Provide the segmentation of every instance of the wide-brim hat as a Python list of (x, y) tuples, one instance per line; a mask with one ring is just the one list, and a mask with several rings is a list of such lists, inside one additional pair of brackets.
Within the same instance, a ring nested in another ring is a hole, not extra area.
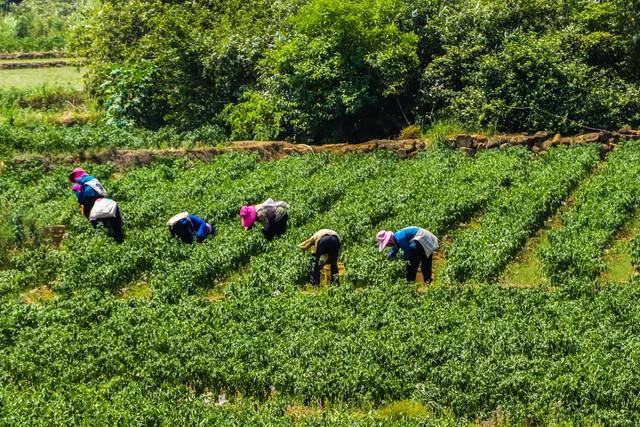
[(69, 175), (68, 177), (70, 181), (75, 183), (78, 179), (82, 177), (87, 175), (87, 172), (82, 168), (75, 168)]
[(242, 225), (245, 229), (249, 229), (254, 223), (257, 217), (257, 212), (255, 206), (243, 206), (240, 210), (241, 221)]
[(379, 251), (383, 251), (389, 244), (392, 241), (393, 237), (393, 232), (389, 231), (382, 230), (378, 232), (376, 237), (379, 244)]

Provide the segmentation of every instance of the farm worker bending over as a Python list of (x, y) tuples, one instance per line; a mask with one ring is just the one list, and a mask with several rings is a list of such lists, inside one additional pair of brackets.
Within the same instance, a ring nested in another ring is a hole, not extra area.
[(289, 206), (286, 202), (280, 201), (275, 201), (270, 198), (261, 204), (243, 206), (240, 210), (241, 222), (245, 230), (251, 229), (257, 219), (263, 226), (262, 232), (267, 240), (272, 240), (275, 236), (279, 236), (285, 233), (287, 229), (288, 213)]
[(315, 256), (315, 261), (312, 269), (311, 278), (311, 285), (318, 285), (320, 282), (320, 268), (330, 262), (331, 270), (331, 281), (333, 282), (338, 272), (338, 257), (341, 247), (341, 241), (338, 235), (335, 231), (328, 229), (321, 229), (308, 239), (297, 246), (303, 250), (311, 249), (311, 253)]
[[(124, 221), (117, 203), (111, 199), (105, 198), (99, 198), (92, 202), (92, 207), (89, 213), (88, 218), (94, 230), (97, 226), (98, 222), (102, 223), (107, 230), (108, 234), (115, 239), (117, 243), (122, 243), (124, 240), (124, 234), (123, 229)], [(78, 192), (80, 192), (80, 188), (76, 187), (77, 183), (74, 187), (74, 192), (77, 188), (76, 194), (78, 197)]]
[(423, 274), (425, 282), (430, 283), (432, 280), (432, 264), (433, 252), (438, 249), (439, 245), (438, 240), (434, 234), (425, 229), (414, 226), (404, 228), (394, 233), (390, 231), (380, 231), (377, 235), (377, 239), (379, 243), (379, 250), (382, 251), (391, 244), (392, 248), (388, 256), (390, 259), (395, 257), (399, 249), (403, 250), (404, 258), (409, 261), (406, 277), (407, 281), (415, 281), (418, 268), (421, 264), (421, 270)]
[(69, 175), (69, 180), (74, 183), (73, 190), (81, 207), (83, 214), (89, 219), (91, 211), (97, 199), (108, 196), (107, 192), (98, 179), (90, 175), (82, 168), (75, 168)]
[(192, 244), (194, 240), (194, 235), (197, 242), (201, 243), (205, 241), (209, 235), (215, 236), (216, 232), (216, 227), (208, 223), (203, 219), (187, 212), (182, 212), (172, 217), (167, 223), (170, 232), (172, 236), (176, 236), (181, 239), (183, 243)]

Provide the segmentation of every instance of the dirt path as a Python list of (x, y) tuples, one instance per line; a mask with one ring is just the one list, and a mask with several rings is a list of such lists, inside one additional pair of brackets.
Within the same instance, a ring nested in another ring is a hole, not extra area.
[(81, 65), (81, 63), (77, 61), (63, 60), (59, 60), (17, 61), (12, 60), (10, 61), (0, 61), (0, 70), (26, 69), (39, 68), (44, 68), (63, 67), (77, 65)]

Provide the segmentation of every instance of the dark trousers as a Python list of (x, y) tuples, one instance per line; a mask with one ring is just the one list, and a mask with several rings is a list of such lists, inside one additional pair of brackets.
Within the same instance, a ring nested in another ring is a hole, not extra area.
[(95, 198), (87, 198), (82, 205), (82, 211), (85, 217), (89, 220), (91, 211), (93, 208), (97, 199)]
[(184, 224), (180, 222), (171, 227), (170, 231), (173, 236), (177, 236), (184, 243), (188, 244), (192, 244), (194, 239), (193, 230), (192, 226), (188, 223)]
[(316, 285), (320, 284), (320, 269), (325, 265), (320, 263), (320, 259), (324, 254), (328, 257), (327, 262), (331, 267), (331, 281), (333, 282), (338, 272), (338, 258), (341, 246), (341, 243), (338, 237), (334, 236), (324, 236), (319, 240), (318, 244), (311, 276), (311, 284)]
[(116, 209), (116, 218), (107, 218), (102, 220), (103, 224), (107, 229), (110, 236), (114, 238), (117, 243), (123, 243), (124, 239), (124, 235), (123, 226), (124, 222), (119, 208), (118, 206)]
[(427, 256), (421, 244), (417, 243), (416, 245), (416, 249), (411, 252), (409, 259), (409, 264), (407, 268), (406, 280), (411, 281), (415, 281), (418, 269), (420, 266), (425, 282), (432, 282), (432, 265), (433, 255)]
[(280, 236), (286, 232), (287, 228), (288, 217), (288, 213), (285, 213), (282, 218), (278, 221), (270, 222), (262, 231), (263, 234), (268, 241), (270, 241), (276, 236)]

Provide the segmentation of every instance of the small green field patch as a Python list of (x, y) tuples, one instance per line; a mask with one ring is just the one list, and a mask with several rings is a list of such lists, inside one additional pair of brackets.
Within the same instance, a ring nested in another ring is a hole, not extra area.
[(78, 58), (64, 57), (57, 58), (20, 58), (0, 59), (0, 64), (26, 63), (36, 63), (36, 64), (62, 61), (71, 62), (78, 61)]
[(151, 288), (149, 284), (144, 281), (140, 281), (128, 287), (119, 290), (117, 297), (121, 299), (129, 299), (131, 298), (147, 300), (151, 299), (153, 293)]
[(633, 265), (631, 246), (634, 237), (640, 235), (640, 210), (638, 210), (633, 217), (625, 226), (623, 229), (605, 252), (603, 259), (605, 265), (605, 269), (600, 276), (600, 281), (611, 282), (625, 282), (632, 278), (637, 273)]
[(80, 90), (84, 89), (83, 76), (86, 72), (84, 68), (79, 68), (72, 66), (66, 67), (36, 68), (22, 69), (0, 70), (0, 88), (20, 88), (24, 89), (38, 87), (45, 85)]
[(530, 288), (549, 284), (548, 279), (544, 273), (541, 262), (538, 255), (540, 247), (548, 242), (548, 236), (549, 232), (562, 226), (561, 213), (571, 206), (573, 200), (571, 200), (562, 206), (560, 210), (547, 220), (542, 228), (538, 230), (534, 236), (528, 240), (523, 248), (516, 257), (505, 269), (499, 281), (500, 286), (520, 288)]

